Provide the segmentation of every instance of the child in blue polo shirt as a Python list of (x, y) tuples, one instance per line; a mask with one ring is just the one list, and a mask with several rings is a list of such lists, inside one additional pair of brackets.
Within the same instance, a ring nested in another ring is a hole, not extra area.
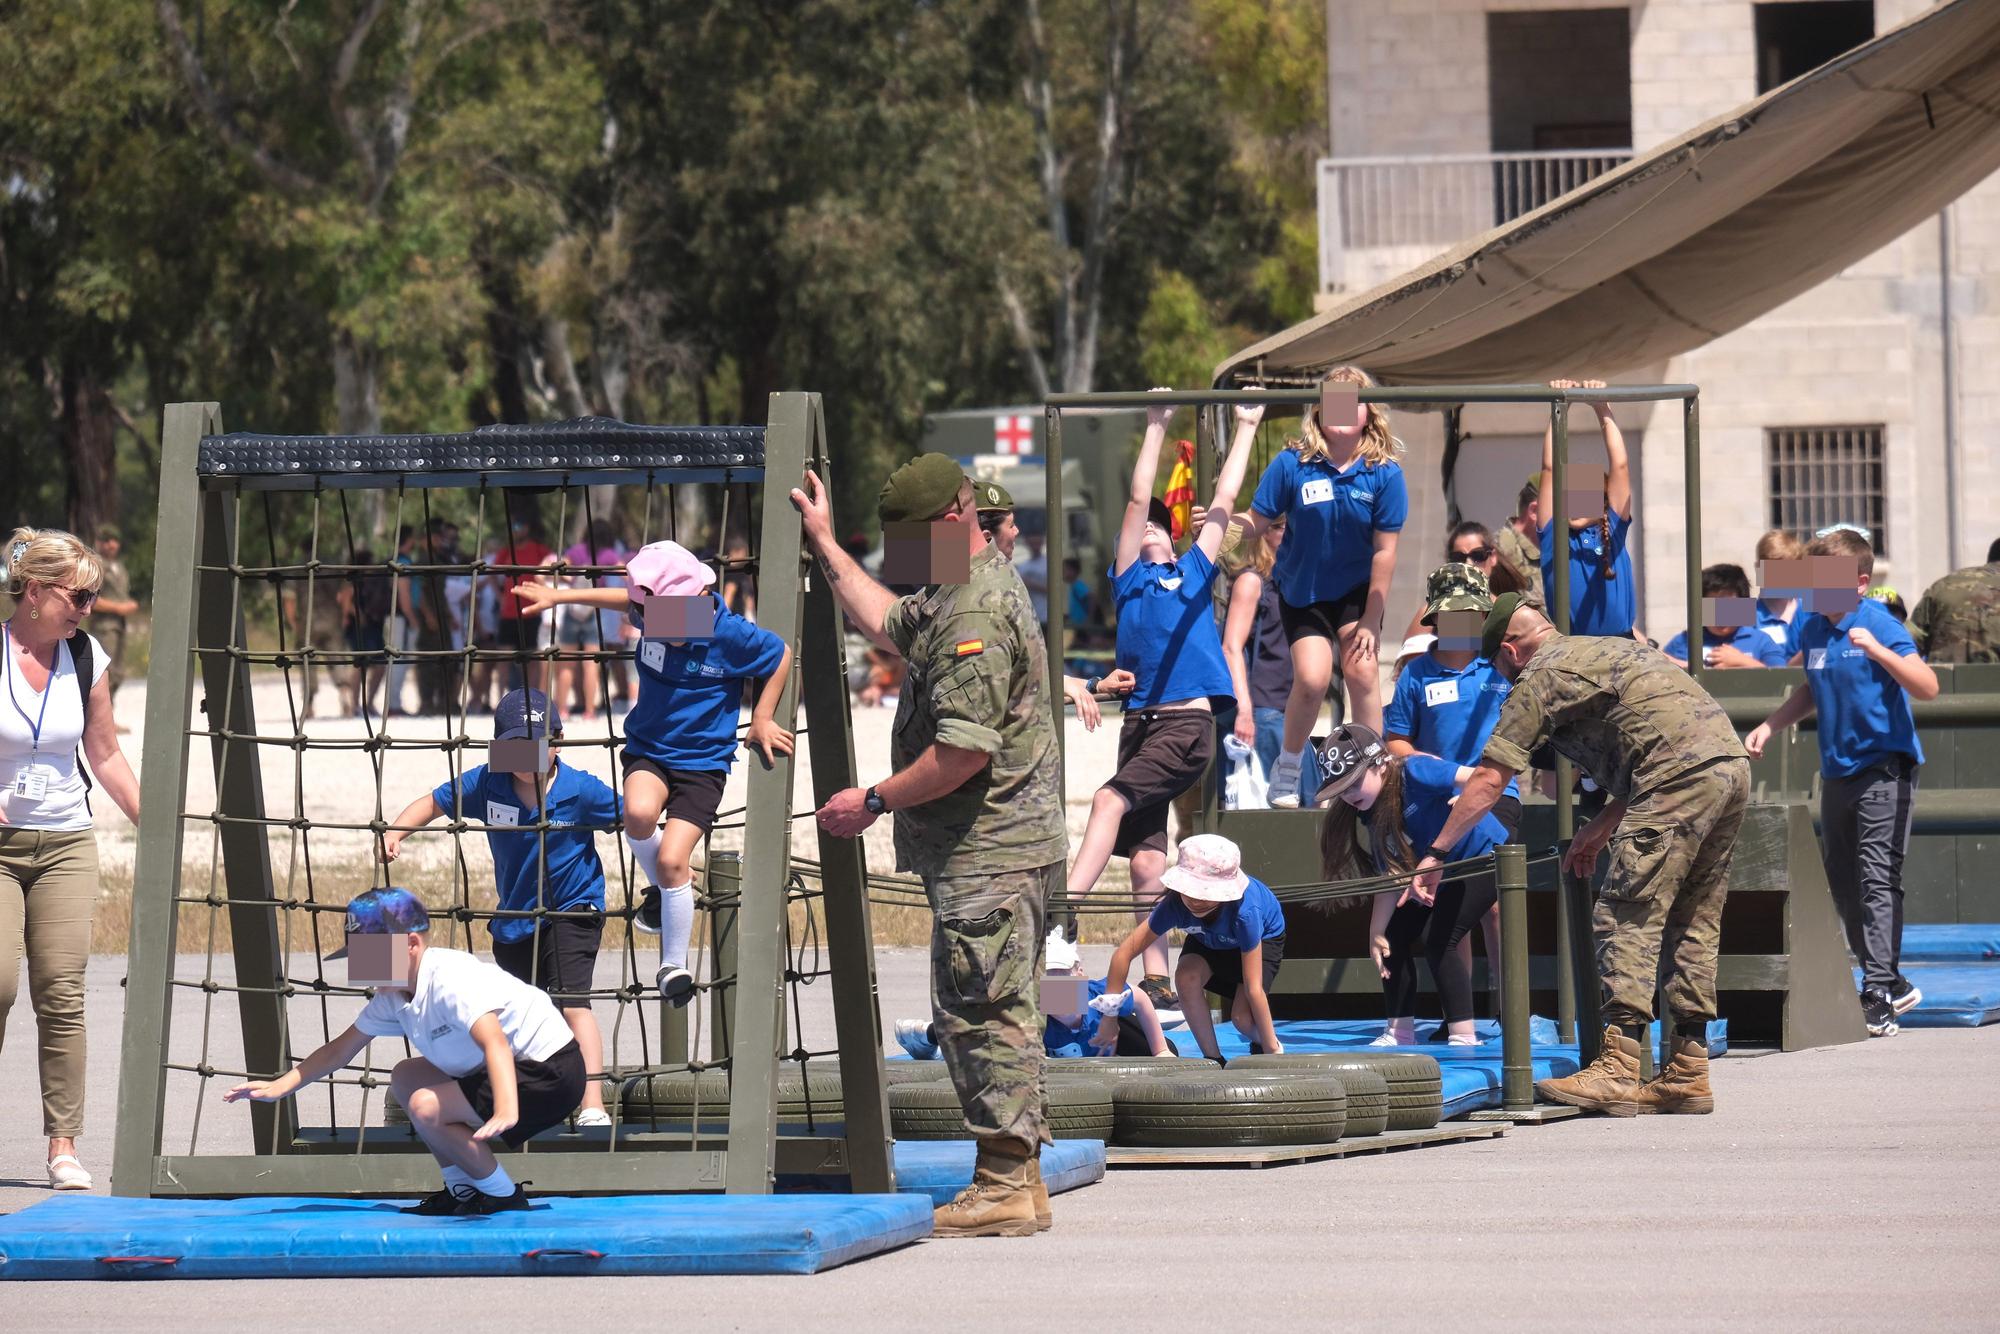
[[(600, 780), (550, 754), (547, 773), (501, 771), (481, 764), (419, 798), (399, 813), (383, 838), (381, 860), (393, 863), (407, 834), (444, 816), (485, 828), (493, 860), (500, 910), (505, 913), (555, 912), (565, 916), (499, 916), (489, 922), (495, 962), (510, 974), (549, 993), (576, 1039), (587, 1071), (601, 1071), (602, 1040), (589, 997), (603, 929), (605, 878), (594, 840), (595, 831), (619, 826), (618, 796)], [(516, 689), (502, 698), (494, 717), (496, 741), (546, 739), (553, 744), (562, 736), (561, 720), (542, 692)], [(593, 1077), (586, 1086), (577, 1125), (609, 1125), (598, 1081)]]
[[(1134, 685), (1125, 701), (1116, 772), (1094, 795), (1086, 828), (1067, 877), (1067, 896), (1073, 901), (1091, 892), (1111, 855), (1129, 858), (1134, 899), (1148, 905), (1158, 898), (1166, 860), (1168, 814), (1174, 799), (1193, 786), (1207, 769), (1215, 747), (1214, 709), (1233, 699), (1233, 685), (1224, 657), (1211, 591), (1221, 550), (1263, 408), (1245, 405), (1237, 408), (1235, 436), (1217, 475), (1213, 495), (1192, 545), (1176, 559), (1169, 510), (1152, 492), (1171, 407), (1150, 408), (1111, 573), (1117, 612), (1116, 667), (1133, 673)], [(1167, 952), (1163, 943), (1147, 954), (1145, 985), (1158, 1008), (1170, 1010), (1174, 999), (1166, 976)]]
[[(1084, 1009), (1070, 1014), (1045, 1013), (1044, 1047), (1048, 1057), (1085, 1058), (1096, 1056), (1178, 1056), (1178, 1049), (1164, 1034), (1158, 1016), (1144, 990), (1136, 987), (1107, 999), (1106, 982), (1089, 978), (1083, 990)], [(1087, 978), (1077, 946), (1058, 929), (1051, 929), (1045, 941), (1045, 973)], [(929, 1060), (939, 1056), (935, 1025), (908, 1018), (896, 1024), (897, 1043), (914, 1059)], [(1115, 1020), (1115, 1036), (1106, 1047), (1101, 1022), (1108, 1015)]]
[(1824, 865), (1851, 951), (1862, 968), (1862, 1009), (1870, 1035), (1887, 1037), (1899, 1031), (1898, 1017), (1921, 1002), (1921, 993), (1899, 970), (1903, 915), (1902, 867), (1910, 833), (1919, 768), (1925, 759), (1916, 734), (1911, 698), (1935, 699), (1940, 683), (1905, 627), (1882, 604), (1863, 595), (1872, 578), (1875, 551), (1867, 537), (1846, 527), (1817, 536), (1808, 549), (1810, 556), (1838, 556), (1855, 562), (1855, 590), (1835, 597), (1815, 589), (1793, 618), (1789, 661), (1805, 668), (1806, 681), (1744, 739), (1751, 756), (1760, 757), (1773, 734), (1817, 713), (1822, 775), (1821, 839)]
[[(1775, 639), (1754, 623), (1731, 625), (1704, 625), (1702, 632), (1704, 666), (1717, 670), (1784, 666), (1788, 656), (1783, 637)], [(1723, 563), (1706, 567), (1702, 572), (1702, 593), (1705, 599), (1732, 598), (1747, 604), (1750, 597), (1750, 583), (1746, 572), (1739, 565)], [(1662, 651), (1679, 666), (1688, 667), (1690, 656), (1688, 632), (1682, 631), (1667, 642)], [(1779, 628), (1789, 631), (1780, 620)]]
[[(1590, 403), (1600, 423), (1608, 459), (1601, 514), (1567, 516), (1568, 540), (1562, 549), (1569, 562), (1570, 635), (1632, 637), (1637, 614), (1632, 561), (1628, 548), (1632, 525), (1633, 500), (1627, 448), (1607, 402)], [(1553, 428), (1545, 429), (1539, 507), (1542, 523), (1538, 537), (1545, 595), (1553, 600), (1555, 587), (1553, 565), (1559, 554), (1553, 538), (1555, 515), (1564, 507), (1562, 498), (1553, 495)], [(1551, 387), (1561, 389), (1605, 388), (1602, 380), (1551, 380)]]
[[(1320, 421), (1317, 407), (1305, 412), (1299, 436), (1267, 466), (1254, 495), (1244, 541), (1257, 542), (1270, 522), (1284, 515), (1288, 532), (1274, 567), (1282, 625), (1291, 651), (1293, 674), (1280, 753), (1269, 777), (1272, 807), (1296, 809), (1306, 749), (1333, 678), (1335, 645), (1346, 664), (1342, 675), (1351, 701), (1349, 716), (1374, 728), (1381, 725), (1382, 709), (1377, 672), (1379, 646), (1399, 534), (1408, 516), (1408, 490), (1397, 457), (1402, 450), (1380, 405), (1357, 403), (1353, 417), (1340, 422)], [(1326, 380), (1366, 388), (1375, 382), (1356, 366), (1331, 370)]]
[[(792, 754), (794, 738), (774, 720), (791, 664), (791, 648), (775, 635), (728, 609), (714, 591), (715, 572), (675, 542), (649, 543), (625, 567), (626, 588), (578, 589), (529, 584), (513, 590), (531, 613), (558, 603), (582, 603), (625, 610), (646, 634), (637, 647), (638, 700), (625, 719), (623, 804), (627, 841), (646, 886), (632, 923), (638, 931), (661, 936), (661, 961), (656, 980), (662, 998), (678, 1007), (692, 998), (694, 983), (687, 964), (694, 919), (692, 851), (713, 825), (736, 749), (738, 720), (746, 681), (763, 680), (742, 744), (759, 750), (769, 765), (775, 753)], [(679, 628), (662, 635), (645, 628), (646, 603), (664, 599)]]
[(1220, 998), (1226, 1015), (1255, 1052), (1282, 1053), (1271, 1015), (1269, 992), (1283, 958), (1286, 927), (1283, 909), (1267, 885), (1243, 872), (1239, 846), (1221, 835), (1201, 834), (1180, 841), (1176, 865), (1163, 874), (1166, 893), (1112, 954), (1103, 991), (1091, 1004), (1100, 1017), (1094, 1046), (1108, 1050), (1116, 1041), (1120, 1022), (1118, 1011), (1132, 962), (1176, 930), (1186, 933), (1175, 975), (1180, 1010), (1204, 1057), (1221, 1060), (1206, 995)]
[[(1472, 767), (1425, 754), (1394, 755), (1366, 728), (1349, 724), (1331, 735), (1318, 754), (1317, 804), (1328, 808), (1321, 841), (1323, 874), (1329, 881), (1361, 876), (1358, 829), (1362, 812), (1368, 812), (1375, 874), (1408, 874), (1427, 853), (1449, 863), (1482, 856), (1512, 836), (1491, 811), (1452, 849), (1435, 848), (1461, 784), (1472, 775)], [(1432, 907), (1425, 956), (1438, 986), (1450, 1045), (1477, 1045), (1469, 966), (1456, 950), (1459, 942), (1497, 898), (1497, 885), (1491, 872), (1456, 881), (1463, 898), (1456, 910), (1444, 898), (1451, 885), (1440, 886), (1435, 901), (1415, 882), (1397, 894), (1399, 908), (1407, 901)], [(1378, 1046), (1414, 1043), (1415, 974), (1406, 963), (1394, 970), (1390, 963), (1391, 942), (1371, 930), (1371, 954), (1383, 976), (1390, 1024)]]

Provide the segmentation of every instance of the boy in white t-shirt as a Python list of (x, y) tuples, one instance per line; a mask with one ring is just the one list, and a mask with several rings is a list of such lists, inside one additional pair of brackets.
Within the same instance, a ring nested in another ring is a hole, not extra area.
[(485, 1215), (529, 1208), (527, 1196), (500, 1165), (488, 1142), (497, 1138), (513, 1148), (568, 1117), (582, 1099), (587, 1075), (577, 1042), (546, 993), (467, 953), (428, 945), (429, 915), (410, 891), (388, 886), (357, 895), (345, 911), (349, 984), (378, 989), (351, 1027), (273, 1081), (247, 1081), (229, 1090), (224, 1101), (275, 1101), (347, 1065), (373, 1037), (401, 1035), (420, 1053), (394, 1066), (391, 1089), (442, 1168), (445, 1187), (404, 1212), (427, 1215)]

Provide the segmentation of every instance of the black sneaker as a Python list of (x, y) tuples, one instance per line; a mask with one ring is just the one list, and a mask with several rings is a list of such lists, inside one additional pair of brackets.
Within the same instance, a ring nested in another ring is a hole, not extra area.
[(1139, 988), (1152, 1003), (1157, 1014), (1165, 1023), (1167, 1015), (1172, 1014), (1176, 1020), (1180, 1018), (1180, 1002), (1171, 980), (1163, 976), (1148, 975), (1139, 983)]
[(661, 895), (658, 886), (648, 885), (643, 894), (642, 899), (634, 918), (633, 925), (641, 933), (657, 936), (661, 933)]
[(461, 1205), (464, 1200), (478, 1193), (473, 1187), (463, 1185), (456, 1187), (448, 1186), (423, 1198), (417, 1204), (403, 1207), (400, 1211), (405, 1214), (424, 1216), (450, 1216), (461, 1212)]
[(458, 1216), (488, 1216), (504, 1212), (529, 1210), (530, 1204), (525, 1188), (527, 1183), (518, 1183), (511, 1195), (502, 1196), (491, 1195), (475, 1190), (471, 1192), (470, 1197), (461, 1199), (457, 1211)]
[(1923, 992), (1906, 978), (1899, 978), (1897, 989), (1891, 991), (1890, 1001), (1893, 1012), (1899, 1018), (1915, 1008), (1923, 1002)]
[(1873, 989), (1862, 993), (1862, 1006), (1864, 1021), (1870, 1037), (1893, 1036), (1900, 1031), (1893, 1003), (1885, 993)]
[(683, 1007), (691, 1000), (694, 993), (694, 980), (688, 969), (679, 966), (667, 965), (660, 968), (656, 976), (656, 984), (663, 1000), (677, 1008)]

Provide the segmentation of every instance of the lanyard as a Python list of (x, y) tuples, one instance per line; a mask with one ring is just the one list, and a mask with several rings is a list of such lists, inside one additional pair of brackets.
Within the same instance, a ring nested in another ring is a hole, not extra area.
[(0, 621), (0, 650), (5, 650), (10, 702), (25, 723), (29, 724), (31, 731), (31, 764), (37, 763), (39, 755), (39, 738), (46, 715), (49, 695), (53, 693), (56, 672), (52, 669), (41, 698), (41, 706), (36, 718), (30, 721), (26, 712), (21, 706), (14, 688), (10, 641), (8, 627)]

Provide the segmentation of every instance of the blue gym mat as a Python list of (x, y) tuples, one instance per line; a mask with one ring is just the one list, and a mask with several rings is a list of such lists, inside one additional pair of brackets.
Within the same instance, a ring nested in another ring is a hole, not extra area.
[[(2000, 963), (1912, 964), (1905, 955), (1903, 974), (1924, 993), (1919, 1005), (1899, 1018), (1899, 1026), (1910, 1028), (1934, 1028), (1977, 1027), (2000, 1021)], [(1861, 985), (1860, 969), (1854, 970), (1857, 988)]]
[(529, 1210), (483, 1218), (435, 1218), (404, 1215), (393, 1202), (308, 1198), (193, 1200), (112, 1198), (62, 1194), (0, 1219), (0, 1279), (512, 1276), (541, 1274), (586, 1275), (810, 1274), (924, 1238), (931, 1233), (932, 1203), (920, 1194), (854, 1195), (539, 1197)]
[(1903, 933), (1901, 962), (1906, 964), (1965, 963), (2000, 960), (2000, 924), (1928, 924), (1906, 926)]
[[(971, 1181), (976, 1147), (972, 1140), (900, 1141), (894, 1146), (898, 1191), (927, 1197), (935, 1206), (945, 1204)], [(1106, 1174), (1105, 1143), (1095, 1140), (1062, 1140), (1043, 1146), (1039, 1162), (1048, 1192), (1056, 1194), (1096, 1182)]]

